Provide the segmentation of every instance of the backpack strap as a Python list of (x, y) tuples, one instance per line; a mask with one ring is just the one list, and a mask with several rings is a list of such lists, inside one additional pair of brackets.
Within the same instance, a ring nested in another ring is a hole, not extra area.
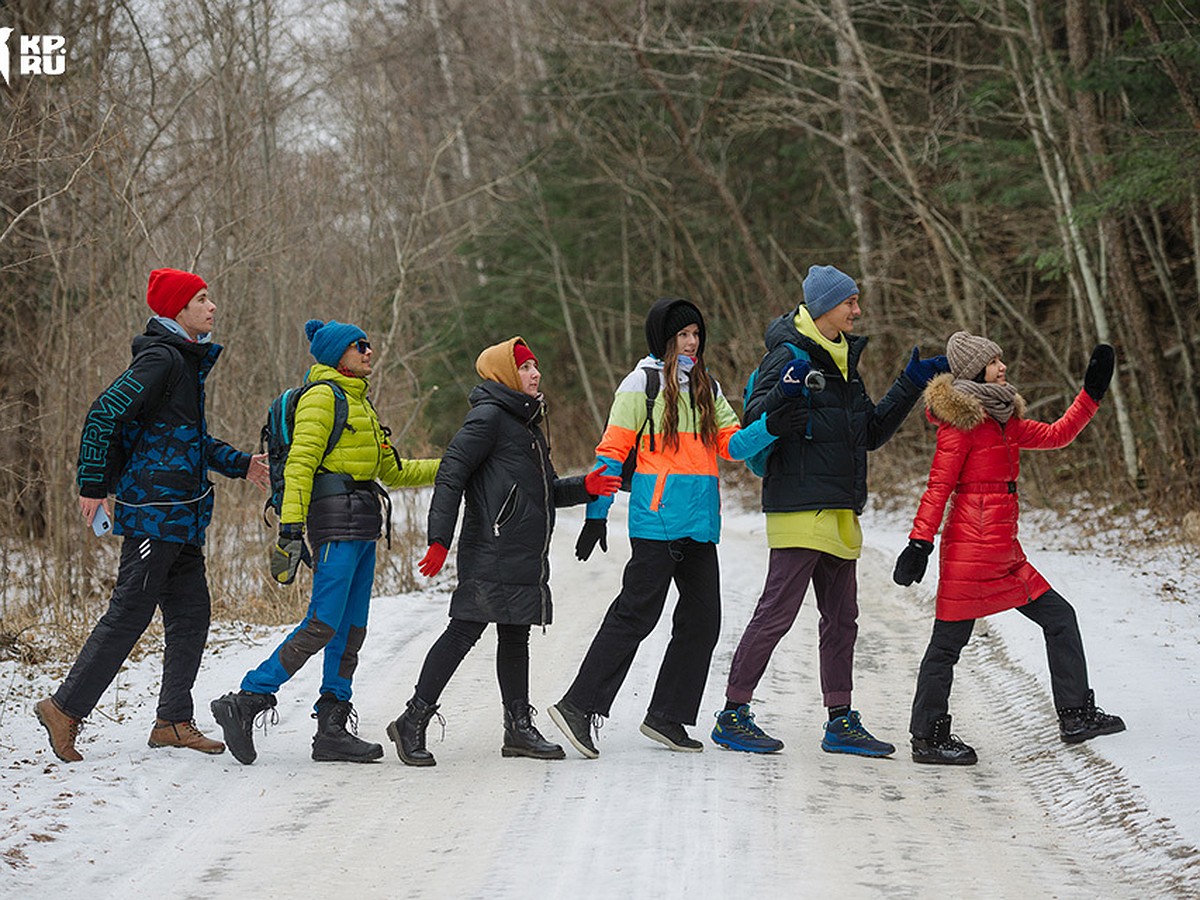
[(635, 439), (635, 445), (639, 443), (643, 432), (648, 426), (650, 441), (649, 449), (652, 453), (655, 449), (653, 417), (653, 410), (660, 386), (659, 370), (651, 366), (643, 366), (642, 370), (645, 377), (645, 383), (644, 387), (646, 410), (646, 418), (639, 430)]
[(334, 421), (321, 459), (321, 463), (330, 454), (342, 436), (347, 427), (354, 430), (348, 421), (349, 412), (347, 399), (343, 389), (334, 381), (327, 379), (320, 379), (304, 384), (296, 397), (297, 408), (302, 397), (310, 388), (320, 385), (326, 385), (330, 388), (334, 398)]

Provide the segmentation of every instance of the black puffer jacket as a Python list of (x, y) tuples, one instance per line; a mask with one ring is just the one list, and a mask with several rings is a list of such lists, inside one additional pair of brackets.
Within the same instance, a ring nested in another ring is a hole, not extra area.
[(583, 485), (583, 477), (558, 478), (551, 463), (547, 442), (539, 425), (545, 408), (539, 400), (495, 382), (485, 381), (474, 388), (468, 399), (473, 407), (443, 455), (429, 512), (428, 540), (450, 547), (461, 501), (465, 493), (466, 509), (457, 549), (458, 585), (451, 599), (450, 616), (468, 621), (548, 625), (552, 620), (548, 553), (556, 507), (585, 503), (591, 499)]
[(796, 329), (792, 311), (770, 322), (764, 337), (768, 353), (746, 406), (744, 420), (749, 423), (784, 401), (777, 387), (781, 370), (795, 356), (785, 343), (793, 343), (808, 354), (811, 365), (826, 376), (826, 388), (799, 401), (810, 403), (810, 436), (799, 434), (780, 438), (772, 447), (762, 489), (762, 504), (764, 513), (827, 509), (850, 509), (861, 515), (867, 501), (867, 452), (878, 448), (894, 434), (920, 396), (920, 389), (902, 374), (877, 406), (870, 398), (856, 368), (868, 338), (848, 334), (848, 379), (844, 377), (826, 350)]

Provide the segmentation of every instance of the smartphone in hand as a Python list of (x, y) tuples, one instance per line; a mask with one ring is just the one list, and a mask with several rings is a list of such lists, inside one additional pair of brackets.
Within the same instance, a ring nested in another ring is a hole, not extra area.
[(110, 533), (112, 528), (112, 522), (102, 503), (97, 509), (92, 520), (92, 529), (96, 536), (104, 536)]

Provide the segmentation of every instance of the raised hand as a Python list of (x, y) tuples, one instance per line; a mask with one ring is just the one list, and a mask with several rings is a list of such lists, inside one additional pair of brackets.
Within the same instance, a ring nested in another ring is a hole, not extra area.
[(1113, 375), (1115, 363), (1115, 352), (1112, 346), (1105, 344), (1098, 344), (1093, 351), (1084, 378), (1084, 390), (1095, 401), (1099, 403), (1107, 391)]

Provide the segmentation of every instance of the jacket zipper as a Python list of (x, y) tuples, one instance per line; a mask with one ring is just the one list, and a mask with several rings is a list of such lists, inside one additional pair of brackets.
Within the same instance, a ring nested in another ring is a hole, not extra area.
[(540, 565), (539, 591), (540, 601), (540, 623), (545, 634), (546, 627), (548, 570), (548, 559), (551, 535), (549, 526), (551, 511), (551, 494), (553, 487), (549, 482), (546, 470), (546, 458), (538, 446), (536, 432), (532, 435), (535, 452), (537, 452), (544, 490), (544, 537)]
[[(518, 486), (514, 483), (510, 489), (493, 523), (493, 532), (495, 537), (499, 539), (501, 528), (513, 514), (515, 510), (515, 502), (513, 505), (513, 509), (509, 509), (510, 502), (515, 499), (515, 493)], [(504, 515), (508, 509), (508, 516)]]

